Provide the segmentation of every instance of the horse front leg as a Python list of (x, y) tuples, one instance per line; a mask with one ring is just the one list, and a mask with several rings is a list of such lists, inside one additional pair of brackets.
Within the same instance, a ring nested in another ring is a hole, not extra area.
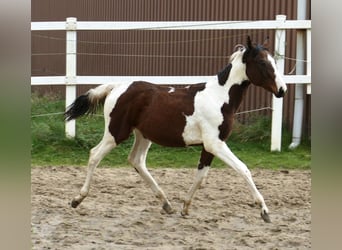
[(188, 210), (192, 200), (196, 191), (201, 185), (203, 181), (206, 177), (208, 173), (211, 163), (214, 157), (214, 155), (208, 152), (203, 148), (202, 150), (197, 172), (195, 180), (193, 184), (188, 192), (186, 197), (184, 201), (183, 207), (181, 213), (184, 217), (185, 216), (189, 214)]
[(224, 141), (219, 140), (215, 140), (205, 145), (206, 150), (212, 153), (220, 159), (226, 164), (231, 167), (244, 178), (247, 183), (250, 190), (253, 196), (255, 203), (260, 205), (261, 209), (261, 215), (262, 219), (266, 222), (271, 222), (268, 214), (269, 212), (263, 197), (256, 187), (256, 186), (252, 178), (251, 172), (249, 170), (246, 165), (233, 154)]

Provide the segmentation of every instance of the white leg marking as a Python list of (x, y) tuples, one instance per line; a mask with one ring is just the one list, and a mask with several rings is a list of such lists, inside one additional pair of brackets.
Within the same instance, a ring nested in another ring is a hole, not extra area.
[(106, 154), (108, 154), (116, 145), (112, 136), (107, 133), (106, 132), (100, 143), (96, 146), (90, 150), (90, 155), (88, 163), (87, 175), (84, 183), (83, 186), (80, 191), (80, 194), (73, 199), (72, 204), (71, 202), (72, 207), (77, 207), (88, 194), (92, 177), (95, 169)]
[(203, 177), (203, 178), (202, 182), (199, 188), (203, 188), (205, 185), (209, 183), (208, 180), (208, 174), (210, 167), (208, 167), (208, 169), (204, 176)]
[(183, 210), (182, 208), (181, 214), (184, 216), (189, 214), (188, 211), (193, 197), (196, 191), (200, 186), (202, 183), (202, 182), (206, 177), (210, 167), (208, 166), (206, 166), (201, 169), (198, 170), (196, 176), (195, 180), (193, 184), (188, 192), (186, 197), (184, 201)]
[(168, 213), (172, 213), (172, 209), (170, 203), (167, 198), (165, 194), (151, 175), (148, 170), (146, 166), (146, 160), (147, 154), (151, 144), (151, 142), (143, 137), (143, 135), (137, 130), (134, 131), (135, 139), (134, 145), (128, 158), (129, 163), (134, 167), (146, 183), (149, 185), (156, 196), (158, 198), (163, 202), (163, 209)]
[(261, 211), (262, 215), (267, 214), (268, 213), (268, 209), (266, 205), (263, 197), (257, 189), (253, 180), (250, 172), (246, 165), (234, 155), (228, 147), (225, 142), (216, 139), (215, 143), (212, 142), (204, 145), (205, 149), (213, 154), (223, 161), (226, 164), (231, 167), (235, 170), (245, 179), (252, 194), (254, 199), (254, 202), (258, 203), (261, 207)]

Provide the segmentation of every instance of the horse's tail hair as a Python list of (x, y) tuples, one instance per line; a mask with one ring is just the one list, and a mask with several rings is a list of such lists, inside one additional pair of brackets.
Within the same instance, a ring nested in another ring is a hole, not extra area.
[(84, 94), (76, 98), (76, 99), (72, 104), (68, 106), (65, 113), (64, 114), (65, 120), (69, 121), (77, 118), (83, 115), (87, 114), (91, 114), (95, 113), (98, 107), (103, 105), (105, 100), (107, 96), (111, 91), (114, 87), (114, 85), (101, 85), (93, 89), (91, 89)]

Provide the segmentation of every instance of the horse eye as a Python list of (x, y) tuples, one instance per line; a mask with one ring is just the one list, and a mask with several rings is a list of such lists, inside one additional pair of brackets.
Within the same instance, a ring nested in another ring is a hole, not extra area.
[(263, 77), (267, 78), (272, 76), (273, 70), (272, 66), (268, 61), (264, 60), (260, 60), (258, 63), (258, 68), (260, 68), (260, 71), (263, 76)]
[(268, 66), (268, 62), (264, 60), (260, 60), (258, 63), (260, 67), (267, 67)]

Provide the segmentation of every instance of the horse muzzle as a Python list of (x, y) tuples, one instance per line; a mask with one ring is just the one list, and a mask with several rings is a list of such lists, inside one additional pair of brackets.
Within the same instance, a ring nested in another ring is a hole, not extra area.
[(287, 91), (286, 88), (284, 91), (283, 87), (280, 87), (279, 91), (277, 91), (279, 92), (274, 95), (278, 98), (284, 97)]

